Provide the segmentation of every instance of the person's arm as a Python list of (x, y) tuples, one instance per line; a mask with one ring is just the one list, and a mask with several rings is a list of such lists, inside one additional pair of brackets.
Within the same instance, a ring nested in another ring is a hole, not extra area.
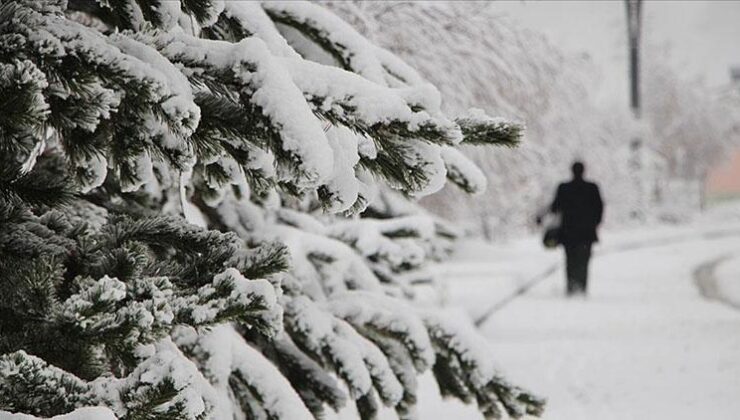
[(550, 211), (550, 204), (543, 204), (536, 212), (534, 221), (537, 226), (541, 226), (545, 218)]
[(563, 184), (559, 185), (554, 199), (551, 205), (550, 206), (550, 212), (553, 213), (559, 213), (561, 210), (561, 206), (562, 196)]
[(596, 225), (601, 224), (603, 215), (604, 206), (598, 186), (594, 184), (595, 196), (595, 217)]

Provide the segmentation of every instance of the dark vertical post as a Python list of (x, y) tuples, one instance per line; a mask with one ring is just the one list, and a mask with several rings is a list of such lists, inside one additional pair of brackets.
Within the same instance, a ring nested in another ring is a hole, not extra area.
[(625, 0), (627, 16), (627, 23), (629, 47), (629, 58), (630, 62), (629, 66), (630, 82), (630, 106), (636, 118), (640, 119), (640, 71), (639, 48), (641, 33), (641, 16), (642, 0)]
[[(641, 30), (641, 12), (642, 0), (625, 0), (628, 38), (629, 78), (630, 107), (636, 120), (641, 119), (640, 86), (640, 57), (639, 50)], [(630, 140), (630, 156), (629, 166), (631, 171), (636, 192), (631, 217), (637, 220), (644, 220), (648, 197), (645, 175), (645, 149), (641, 135), (635, 133)]]

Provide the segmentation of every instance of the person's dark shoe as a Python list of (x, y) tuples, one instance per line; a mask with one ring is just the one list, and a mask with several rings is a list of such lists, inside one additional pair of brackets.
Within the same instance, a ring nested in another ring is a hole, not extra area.
[(567, 290), (566, 293), (566, 297), (571, 298), (579, 298), (584, 299), (588, 296), (586, 290), (578, 289), (575, 290)]

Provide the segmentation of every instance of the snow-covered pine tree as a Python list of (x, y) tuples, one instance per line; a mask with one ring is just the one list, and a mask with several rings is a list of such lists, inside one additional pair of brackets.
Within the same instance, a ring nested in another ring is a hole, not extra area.
[(483, 339), (472, 329), (412, 304), (413, 284), (455, 235), (447, 226), (399, 202), (437, 191), (447, 178), (470, 192), (482, 189), (481, 173), (454, 148), (461, 144), (510, 144), (518, 140), (519, 126), (480, 114), (454, 120), (441, 114), (439, 93), (392, 54), (373, 45), (334, 15), (313, 3), (127, 0), (5, 0), (0, 3), (0, 355), (0, 411), (44, 417), (74, 412), (85, 418), (156, 419), (319, 419), (325, 411), (353, 404), (361, 418), (373, 418), (381, 404), (394, 408), (401, 418), (414, 418), (417, 374), (431, 368), (443, 394), (476, 404), (488, 418), (541, 413), (543, 401), (506, 382), (493, 367)]

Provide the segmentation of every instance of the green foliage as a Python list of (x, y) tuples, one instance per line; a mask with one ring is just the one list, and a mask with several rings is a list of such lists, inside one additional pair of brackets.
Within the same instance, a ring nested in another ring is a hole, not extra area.
[(512, 147), (517, 146), (521, 139), (523, 132), (523, 125), (501, 120), (480, 120), (473, 118), (463, 117), (455, 120), (463, 132), (463, 144), (480, 145), (490, 145)]
[[(315, 214), (320, 208), (360, 213), (371, 203), (376, 178), (407, 195), (425, 191), (443, 168), (442, 149), (462, 143), (515, 145), (522, 127), (492, 120), (448, 120), (440, 111), (436, 90), (417, 81), (385, 52), (368, 47), (383, 77), (367, 75), (355, 46), (336, 41), (329, 25), (300, 16), (299, 9), (250, 4), (255, 21), (241, 17), (226, 3), (223, 13), (212, 0), (181, 0), (179, 10), (163, 0), (61, 1), (12, 0), (0, 3), (0, 409), (49, 417), (93, 404), (109, 407), (122, 419), (286, 418), (298, 415), (322, 417), (327, 408), (338, 410), (351, 400), (362, 418), (374, 418), (383, 404), (404, 418), (413, 417), (417, 396), (416, 376), (432, 366), (444, 393), (477, 403), (486, 416), (498, 417), (500, 406), (511, 416), (541, 412), (542, 401), (494, 376), (479, 384), (478, 360), (469, 360), (456, 332), (428, 323), (398, 298), (413, 296), (413, 283), (425, 275), (426, 261), (442, 257), (436, 239), (451, 240), (456, 235), (441, 224), (374, 207), (348, 225), (339, 217)], [(336, 57), (347, 71), (304, 61), (297, 52), (278, 54), (269, 37), (281, 37), (273, 22), (293, 27)], [(329, 135), (338, 127), (350, 134), (343, 141)], [(468, 181), (465, 172), (452, 175), (460, 186)], [(289, 109), (279, 95), (303, 104)], [(313, 156), (305, 142), (328, 155)]]
[[(5, 354), (4, 362), (19, 368), (0, 367), (1, 401), (12, 402), (0, 409), (47, 415), (60, 414), (95, 401), (96, 396), (83, 396), (88, 386), (80, 378), (91, 380), (108, 373), (122, 378), (132, 374), (142, 362), (140, 347), (167, 337), (175, 325), (186, 324), (202, 327), (235, 320), (265, 334), (274, 334), (279, 329), (281, 312), (277, 310), (269, 283), (245, 288), (246, 279), (235, 269), (226, 269), (231, 265), (256, 273), (268, 274), (285, 266), (285, 256), (280, 247), (272, 247), (265, 253), (258, 247), (249, 251), (236, 236), (197, 228), (177, 218), (159, 217), (133, 220), (125, 216), (111, 216), (103, 226), (94, 226), (67, 211), (48, 210), (37, 216), (26, 204), (15, 199), (0, 199), (0, 354)], [(153, 410), (181, 393), (167, 380), (144, 391), (121, 393), (124, 404), (133, 406), (122, 419), (161, 418), (183, 419), (183, 401), (168, 405), (167, 411)], [(58, 386), (69, 388), (69, 398), (58, 397)], [(40, 358), (27, 360), (24, 351)], [(46, 362), (64, 370), (46, 368)]]
[[(60, 168), (53, 168), (55, 164), (52, 159), (45, 160), (34, 170), (24, 173), (21, 166), (0, 157), (0, 199), (6, 203), (21, 204), (34, 207), (41, 206), (57, 206), (70, 203), (74, 196), (72, 183), (64, 173), (58, 174)], [(47, 166), (51, 168), (39, 169), (40, 166)]]
[(432, 370), (439, 385), (440, 391), (444, 396), (452, 396), (466, 402), (475, 401), (479, 409), (486, 418), (497, 419), (502, 417), (502, 407), (511, 418), (519, 418), (525, 415), (541, 415), (544, 409), (545, 400), (510, 384), (497, 373), (491, 373), (487, 367), (481, 365), (481, 361), (470, 355), (466, 347), (463, 343), (468, 337), (461, 339), (459, 333), (451, 330), (447, 323), (430, 315), (427, 320), (436, 355), (436, 360)]
[(46, 416), (52, 416), (66, 413), (81, 405), (89, 404), (92, 400), (86, 395), (89, 391), (89, 386), (81, 380), (70, 374), (50, 366), (41, 359), (31, 356), (22, 351), (11, 353), (0, 354), (0, 410), (15, 412), (21, 412)]
[[(246, 269), (253, 260), (263, 266), (279, 265), (284, 256), (278, 252), (250, 258), (235, 235), (202, 230), (174, 218), (163, 217), (134, 220), (120, 216), (98, 229), (94, 229), (81, 220), (53, 211), (39, 217), (27, 212), (21, 217), (22, 223), (3, 221), (0, 236), (0, 254), (7, 263), (2, 264), (3, 287), (7, 289), (0, 304), (4, 314), (0, 322), (5, 333), (0, 340), (0, 352), (5, 353), (24, 349), (84, 377), (119, 366), (133, 367), (135, 347), (166, 335), (172, 327), (167, 313), (174, 313), (175, 322), (202, 326), (232, 320), (249, 321), (266, 332), (274, 328), (269, 325), (276, 320), (268, 314), (272, 305), (262, 293), (233, 295), (240, 276), (221, 279), (231, 260)], [(194, 320), (191, 312), (204, 304), (215, 305), (213, 317)], [(96, 349), (103, 349), (105, 353), (91, 359)], [(154, 320), (141, 324), (143, 317), (154, 316)], [(53, 346), (48, 348), (50, 337), (54, 337)]]

